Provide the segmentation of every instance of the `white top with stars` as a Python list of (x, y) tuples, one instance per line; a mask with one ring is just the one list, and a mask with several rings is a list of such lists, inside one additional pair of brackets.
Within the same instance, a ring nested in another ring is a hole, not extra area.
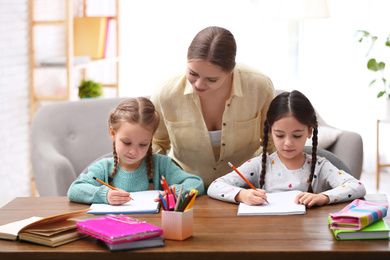
[[(317, 163), (312, 184), (314, 193), (325, 193), (329, 198), (331, 203), (350, 201), (364, 196), (366, 191), (362, 183), (346, 172), (338, 169), (324, 157), (317, 157)], [(290, 170), (284, 165), (276, 153), (267, 156), (266, 167), (265, 183), (263, 188), (268, 192), (278, 192), (292, 190), (299, 190), (303, 192), (307, 191), (309, 186), (308, 181), (311, 169), (311, 155), (305, 154), (306, 158), (304, 165), (300, 169)], [(238, 192), (243, 188), (249, 188), (245, 181), (234, 171), (215, 180), (209, 187), (207, 192), (210, 197), (221, 200), (236, 203), (234, 199)], [(260, 175), (262, 167), (261, 155), (246, 162), (237, 169), (242, 174), (257, 188), (259, 188)]]

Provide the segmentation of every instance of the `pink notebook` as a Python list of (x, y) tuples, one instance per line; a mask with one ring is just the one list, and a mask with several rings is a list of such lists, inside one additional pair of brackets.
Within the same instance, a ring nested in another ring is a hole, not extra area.
[(161, 228), (145, 222), (144, 221), (140, 221), (124, 215), (107, 215), (107, 216), (95, 219), (77, 222), (77, 226), (80, 231), (84, 233), (111, 244), (115, 244), (139, 240), (163, 235), (163, 231)]
[(387, 215), (388, 206), (383, 204), (374, 203), (362, 200), (356, 199), (348, 205), (338, 213), (330, 214), (331, 222), (330, 229), (339, 229), (360, 230), (379, 220), (383, 218)]

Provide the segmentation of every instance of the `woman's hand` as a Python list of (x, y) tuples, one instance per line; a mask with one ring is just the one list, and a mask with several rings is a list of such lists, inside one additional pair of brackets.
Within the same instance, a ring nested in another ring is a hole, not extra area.
[(258, 205), (263, 204), (266, 200), (267, 198), (265, 190), (257, 189), (258, 190), (248, 189), (241, 189), (241, 191), (237, 194), (235, 198), (236, 202), (242, 202), (248, 205)]
[(116, 190), (112, 190), (110, 189), (107, 194), (107, 200), (109, 204), (114, 205), (120, 205), (130, 201), (131, 200), (130, 193), (127, 192), (123, 190), (118, 189)]
[(317, 206), (321, 206), (328, 203), (330, 201), (328, 196), (324, 194), (315, 194), (307, 192), (303, 192), (305, 193), (301, 193), (296, 196), (295, 201), (296, 204), (301, 204), (306, 205), (307, 208), (310, 208), (315, 205)]

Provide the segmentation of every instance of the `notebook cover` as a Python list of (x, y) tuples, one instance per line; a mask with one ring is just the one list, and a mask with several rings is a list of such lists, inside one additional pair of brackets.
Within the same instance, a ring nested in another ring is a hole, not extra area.
[(149, 238), (163, 235), (163, 231), (161, 228), (145, 222), (134, 219), (124, 215), (119, 215), (113, 216), (109, 216), (77, 222), (78, 229), (82, 232), (111, 244), (121, 243)]
[(356, 199), (351, 203), (344, 208), (338, 213), (330, 214), (331, 221), (331, 229), (341, 229), (356, 230), (360, 230), (379, 220), (383, 218), (387, 215), (388, 206), (383, 204), (374, 203), (362, 200)]

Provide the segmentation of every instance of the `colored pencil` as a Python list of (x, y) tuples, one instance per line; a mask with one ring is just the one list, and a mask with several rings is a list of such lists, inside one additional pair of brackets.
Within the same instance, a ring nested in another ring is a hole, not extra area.
[[(242, 175), (230, 162), (228, 162), (229, 166), (234, 169), (245, 182), (254, 190), (258, 190)], [(270, 203), (266, 200), (268, 199), (264, 199), (268, 204)]]

